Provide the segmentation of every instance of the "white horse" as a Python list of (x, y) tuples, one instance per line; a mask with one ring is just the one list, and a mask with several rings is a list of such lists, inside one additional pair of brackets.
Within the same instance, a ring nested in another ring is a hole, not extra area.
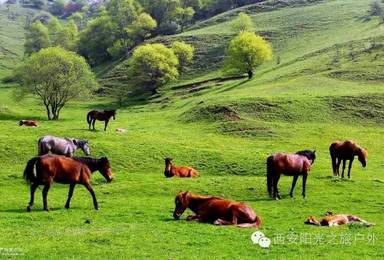
[(76, 150), (81, 149), (87, 156), (90, 155), (90, 151), (88, 141), (84, 140), (77, 139), (71, 138), (61, 138), (53, 136), (47, 135), (48, 136), (41, 137), (38, 141), (38, 154), (39, 156), (47, 154), (50, 152), (54, 154), (63, 155), (68, 157), (72, 157)]

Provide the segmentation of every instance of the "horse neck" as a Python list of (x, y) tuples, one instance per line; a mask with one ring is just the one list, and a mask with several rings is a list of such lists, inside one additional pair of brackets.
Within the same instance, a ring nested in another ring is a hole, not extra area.
[(206, 202), (208, 200), (210, 200), (214, 197), (208, 196), (210, 197), (195, 195), (189, 195), (188, 200), (188, 206), (192, 211), (196, 213), (202, 204)]
[(92, 173), (98, 170), (99, 170), (100, 166), (99, 168), (99, 160), (97, 159), (89, 158), (85, 158), (77, 157), (79, 158), (74, 158), (76, 159), (84, 164), (89, 168)]

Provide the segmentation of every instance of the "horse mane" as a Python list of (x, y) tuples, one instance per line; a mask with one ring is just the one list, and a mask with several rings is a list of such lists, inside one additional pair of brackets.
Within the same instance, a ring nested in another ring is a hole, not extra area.
[(295, 153), (295, 154), (304, 156), (308, 158), (310, 160), (311, 160), (315, 159), (315, 155), (313, 151), (309, 150), (302, 150)]
[(88, 166), (88, 169), (89, 167), (91, 171), (96, 171), (101, 161), (101, 159), (94, 158), (90, 157), (73, 157), (73, 159)]

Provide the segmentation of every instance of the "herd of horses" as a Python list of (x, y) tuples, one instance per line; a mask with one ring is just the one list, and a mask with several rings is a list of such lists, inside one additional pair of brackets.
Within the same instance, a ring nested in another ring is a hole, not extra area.
[[(38, 155), (29, 160), (24, 171), (24, 178), (30, 185), (30, 199), (27, 210), (31, 210), (34, 203), (34, 194), (38, 186), (44, 185), (42, 193), (44, 210), (48, 210), (47, 194), (53, 182), (69, 184), (68, 196), (65, 208), (69, 208), (74, 189), (77, 184), (84, 185), (91, 195), (93, 200), (94, 208), (98, 209), (97, 199), (90, 183), (92, 172), (99, 171), (109, 183), (113, 178), (111, 166), (107, 157), (97, 158), (90, 157), (90, 150), (88, 141), (74, 138), (61, 138), (48, 135), (38, 139)], [(189, 216), (185, 219), (212, 223), (218, 225), (235, 225), (241, 227), (261, 227), (261, 218), (248, 205), (212, 196), (203, 196), (187, 191), (181, 191), (176, 196), (173, 217), (178, 220), (183, 213), (188, 208), (196, 214)], [(316, 150), (302, 150), (293, 154), (287, 153), (276, 153), (269, 156), (266, 161), (267, 169), (267, 189), (269, 196), (277, 200), (281, 198), (278, 188), (278, 183), (281, 175), (293, 176), (293, 180), (289, 195), (293, 198), (293, 193), (298, 177), (302, 176), (302, 195), (305, 199), (307, 177), (316, 158)], [(356, 155), (364, 168), (367, 163), (368, 151), (352, 141), (348, 140), (344, 142), (337, 141), (331, 144), (329, 148), (334, 176), (339, 176), (339, 169), (342, 161), (343, 165), (341, 177), (343, 178), (347, 160), (349, 161), (348, 178), (350, 178), (351, 168)], [(320, 222), (312, 216), (304, 223), (308, 224), (333, 226), (353, 222), (363, 223), (367, 226), (371, 224), (355, 216), (328, 212)], [(172, 177), (199, 177), (199, 172), (189, 166), (175, 166), (171, 158), (165, 158), (165, 165), (164, 174), (167, 178)], [(105, 121), (105, 131), (111, 117), (115, 118), (116, 110), (99, 111), (93, 110), (86, 115), (90, 130), (92, 125), (94, 130), (95, 120)], [(74, 157), (74, 153), (78, 148), (82, 150), (87, 157)], [(19, 125), (38, 126), (27, 122), (31, 120), (22, 120)]]

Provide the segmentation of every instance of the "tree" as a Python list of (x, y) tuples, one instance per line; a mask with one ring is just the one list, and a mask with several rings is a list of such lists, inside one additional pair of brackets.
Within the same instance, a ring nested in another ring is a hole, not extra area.
[(36, 8), (41, 9), (46, 5), (47, 1), (45, 0), (31, 0), (31, 4)]
[(378, 1), (374, 1), (370, 4), (370, 8), (369, 13), (371, 16), (381, 16), (383, 13), (383, 7), (382, 7), (380, 2)]
[(157, 26), (157, 22), (150, 15), (146, 13), (141, 13), (137, 18), (131, 25), (126, 28), (128, 35), (132, 40), (135, 45), (145, 40), (150, 34)]
[(65, 8), (65, 4), (67, 3), (63, 0), (54, 0), (50, 8), (52, 14), (57, 15), (59, 16), (64, 14)]
[(21, 91), (21, 95), (30, 94), (37, 95), (41, 100), (46, 110), (48, 119), (53, 120), (59, 119), (59, 115), (62, 108), (66, 105), (69, 100), (79, 97), (88, 92), (92, 86), (96, 84), (94, 77), (88, 65), (83, 58), (72, 52), (64, 50), (60, 47), (49, 47), (31, 55), (23, 64), (16, 69), (15, 74), (20, 81)]
[(248, 14), (241, 12), (238, 16), (231, 24), (232, 30), (237, 33), (242, 32), (252, 32), (254, 26), (252, 20)]
[(57, 46), (61, 46), (63, 48), (67, 50), (75, 51), (77, 46), (78, 34), (78, 30), (76, 24), (71, 18), (58, 33), (57, 36)]
[(194, 54), (194, 47), (188, 44), (187, 44), (183, 41), (176, 41), (172, 43), (172, 47), (171, 47), (176, 56), (177, 56), (179, 63), (180, 70), (184, 70), (183, 69), (186, 65), (192, 61)]
[(157, 89), (171, 80), (177, 79), (179, 75), (178, 70), (178, 65), (179, 65), (177, 57), (171, 49), (161, 44), (149, 44), (143, 45), (134, 50), (133, 54), (129, 62), (128, 71), (127, 73), (129, 78), (134, 80), (133, 84), (143, 86), (153, 94), (157, 93)]
[(32, 54), (33, 52), (37, 52), (42, 49), (50, 46), (50, 42), (48, 30), (40, 21), (37, 21), (32, 24), (27, 32), (26, 37), (26, 39), (24, 45), (25, 50), (25, 54), (28, 55)]
[(232, 74), (237, 73), (247, 73), (250, 80), (253, 76), (253, 70), (257, 67), (263, 63), (272, 59), (272, 49), (270, 44), (261, 37), (254, 33), (248, 32), (242, 32), (236, 37), (231, 41), (227, 52), (227, 56), (225, 61), (224, 70), (228, 73)]
[(59, 44), (58, 37), (63, 28), (61, 23), (60, 22), (56, 17), (52, 17), (49, 22), (47, 26), (51, 43), (52, 46), (58, 46)]

